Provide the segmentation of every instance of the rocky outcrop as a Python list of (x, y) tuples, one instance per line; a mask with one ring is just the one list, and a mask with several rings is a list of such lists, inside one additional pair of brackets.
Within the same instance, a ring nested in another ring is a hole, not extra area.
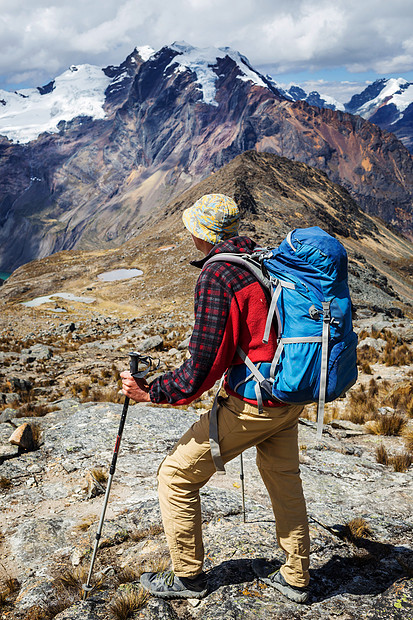
[[(407, 574), (412, 558), (409, 548), (411, 531), (409, 496), (411, 477), (408, 473), (396, 473), (376, 462), (373, 454), (376, 443), (355, 424), (350, 431), (344, 423), (329, 427), (322, 443), (316, 441), (314, 424), (304, 420), (300, 425), (301, 471), (307, 500), (312, 540), (312, 590), (309, 604), (300, 608), (256, 580), (251, 570), (251, 560), (261, 556), (279, 565), (283, 558), (276, 545), (273, 517), (268, 498), (255, 465), (255, 450), (244, 453), (246, 505), (246, 522), (243, 521), (238, 459), (229, 464), (226, 478), (214, 477), (201, 493), (202, 498), (207, 571), (211, 592), (197, 608), (186, 602), (165, 602), (152, 600), (139, 612), (142, 618), (203, 618), (254, 617), (323, 619), (338, 614), (354, 618), (400, 618), (400, 610), (408, 610), (411, 590)], [(61, 401), (58, 410), (42, 418), (43, 444), (39, 451), (22, 455), (3, 464), (1, 473), (12, 481), (12, 487), (0, 494), (0, 502), (7, 507), (7, 523), (2, 522), (3, 546), (8, 573), (20, 579), (20, 592), (14, 604), (14, 619), (25, 618), (36, 607), (46, 610), (60, 596), (56, 581), (64, 565), (69, 571), (82, 564), (87, 571), (90, 546), (93, 542), (102, 503), (102, 497), (89, 497), (84, 482), (86, 472), (98, 467), (107, 467), (111, 459), (111, 445), (115, 439), (121, 406), (106, 403), (81, 405), (73, 401)], [(112, 578), (126, 567), (149, 566), (156, 556), (166, 553), (156, 492), (156, 468), (181, 434), (198, 416), (193, 412), (136, 405), (129, 410), (94, 577), (102, 580), (101, 591), (82, 604), (80, 591), (56, 619), (108, 618), (108, 603), (117, 591)], [(357, 517), (364, 518), (371, 532), (354, 541), (345, 538), (345, 524)]]
[[(107, 120), (92, 121), (83, 117), (61, 126), (60, 134), (42, 136), (25, 146), (13, 145), (2, 138), (0, 145), (0, 267), (8, 272), (25, 262), (63, 249), (78, 248), (113, 247), (144, 227), (150, 214), (165, 207), (172, 198), (248, 149), (274, 153), (309, 164), (324, 171), (331, 179), (347, 188), (363, 209), (391, 223), (407, 236), (411, 234), (413, 172), (412, 157), (396, 138), (357, 116), (311, 107), (304, 102), (289, 103), (269, 84), (260, 85), (244, 79), (238, 66), (231, 57), (218, 58), (213, 70), (216, 75), (216, 91), (214, 105), (203, 101), (197, 75), (191, 70), (177, 66), (178, 49), (164, 48), (144, 63), (132, 56), (126, 62), (118, 88), (107, 93)], [(113, 74), (120, 68), (107, 68)]]
[[(317, 225), (339, 238), (348, 251), (350, 285), (354, 304), (374, 308), (398, 307), (407, 310), (413, 299), (413, 290), (410, 268), (413, 252), (411, 243), (384, 225), (382, 221), (365, 214), (347, 191), (328, 180), (326, 174), (304, 164), (271, 154), (248, 151), (233, 160), (168, 204), (166, 211), (160, 209), (147, 216), (147, 227), (117, 249), (97, 252), (63, 251), (41, 260), (34, 261), (17, 269), (1, 289), (0, 303), (26, 302), (36, 297), (55, 294), (67, 288), (79, 299), (93, 297), (92, 309), (111, 299), (111, 303), (137, 305), (137, 312), (144, 312), (146, 304), (158, 306), (161, 300), (170, 300), (190, 308), (197, 271), (186, 265), (192, 253), (187, 234), (182, 224), (182, 211), (198, 199), (202, 194), (220, 192), (232, 196), (239, 205), (242, 213), (241, 234), (248, 234), (263, 246), (276, 246), (292, 228)], [(141, 276), (122, 282), (102, 282), (97, 277), (103, 272), (120, 268), (136, 268), (144, 272)], [(52, 309), (58, 301), (52, 299), (49, 303)]]

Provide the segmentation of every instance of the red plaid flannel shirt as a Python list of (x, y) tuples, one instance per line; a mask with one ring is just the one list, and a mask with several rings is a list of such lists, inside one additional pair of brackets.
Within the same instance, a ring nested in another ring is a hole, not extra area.
[[(195, 323), (189, 346), (190, 357), (180, 367), (157, 378), (150, 384), (150, 400), (155, 403), (167, 403), (177, 405), (188, 404), (213, 386), (231, 365), (243, 363), (236, 352), (238, 343), (253, 362), (264, 361), (271, 361), (276, 347), (276, 335), (273, 329), (268, 344), (264, 345), (262, 340), (268, 309), (268, 301), (262, 288), (254, 276), (246, 269), (234, 264), (222, 262), (216, 262), (204, 267), (197, 282), (195, 292)], [(208, 256), (191, 264), (201, 268), (210, 257), (223, 252), (244, 252), (251, 253), (257, 244), (247, 237), (234, 237), (214, 246)], [(227, 392), (232, 393), (226, 384)]]

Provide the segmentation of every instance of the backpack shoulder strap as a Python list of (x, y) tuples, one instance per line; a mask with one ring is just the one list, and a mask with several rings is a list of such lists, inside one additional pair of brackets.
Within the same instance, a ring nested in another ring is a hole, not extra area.
[(228, 262), (240, 265), (248, 269), (260, 282), (267, 290), (271, 290), (271, 281), (264, 275), (260, 266), (249, 254), (241, 253), (221, 253), (212, 257), (205, 262), (204, 267), (214, 262)]

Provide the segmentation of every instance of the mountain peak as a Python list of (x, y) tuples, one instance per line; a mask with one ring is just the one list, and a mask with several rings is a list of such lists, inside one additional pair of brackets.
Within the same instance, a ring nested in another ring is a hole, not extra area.
[(143, 46), (135, 47), (135, 51), (136, 51), (145, 63), (148, 60), (155, 54), (155, 50), (151, 47), (149, 45), (145, 45)]
[(218, 106), (218, 104), (215, 100), (216, 88), (215, 84), (218, 78), (217, 65), (219, 60), (228, 57), (236, 64), (241, 74), (237, 77), (243, 81), (251, 81), (256, 85), (268, 89), (268, 83), (265, 82), (262, 75), (253, 69), (248, 59), (244, 56), (229, 47), (216, 48), (214, 47), (198, 48), (186, 43), (184, 40), (179, 42), (174, 42), (169, 48), (179, 53), (173, 59), (168, 66), (172, 66), (178, 64), (176, 71), (182, 71), (189, 70), (196, 74), (199, 83), (203, 93), (203, 101), (209, 105)]

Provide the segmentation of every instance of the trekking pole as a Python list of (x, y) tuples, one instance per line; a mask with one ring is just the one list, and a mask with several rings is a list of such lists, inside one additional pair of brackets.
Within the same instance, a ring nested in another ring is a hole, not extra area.
[[(117, 459), (122, 435), (130, 400), (126, 395), (124, 403), (117, 436), (105, 495), (103, 507), (96, 536), (87, 582), (82, 585), (84, 591), (83, 600), (86, 600), (88, 593), (94, 588), (90, 584), (101, 535), (113, 477), (115, 472)], [(135, 379), (144, 378), (151, 368), (153, 360), (150, 356), (143, 356), (138, 353), (133, 352), (129, 354), (130, 358), (130, 372)], [(139, 363), (143, 364), (143, 369), (139, 370)]]
[(242, 498), (243, 521), (245, 524), (246, 520), (245, 497), (244, 479), (243, 456), (241, 452), (240, 457), (240, 478), (241, 482)]

